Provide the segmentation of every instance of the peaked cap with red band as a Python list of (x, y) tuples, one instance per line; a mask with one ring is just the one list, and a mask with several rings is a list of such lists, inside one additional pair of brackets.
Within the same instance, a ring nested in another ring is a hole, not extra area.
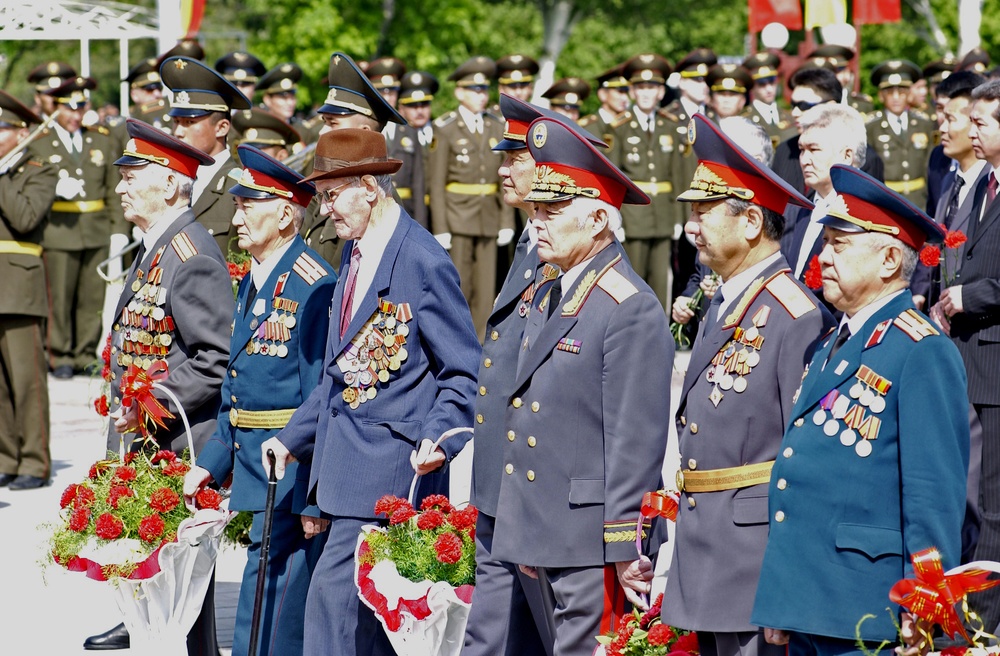
[(242, 198), (263, 199), (284, 198), (302, 206), (307, 206), (316, 192), (315, 187), (311, 182), (304, 182), (304, 176), (291, 169), (253, 146), (240, 145), (237, 150), (243, 168), (230, 170), (229, 177), (237, 183), (227, 191), (231, 194)]
[(631, 180), (590, 143), (588, 139), (562, 121), (547, 117), (535, 119), (528, 128), (528, 148), (536, 163), (535, 173), (531, 190), (524, 200), (533, 202), (554, 203), (578, 197), (591, 198), (607, 202), (619, 209), (623, 203), (642, 205), (650, 204), (650, 199)]
[(812, 210), (812, 203), (772, 171), (752, 157), (725, 135), (714, 122), (699, 113), (693, 117), (688, 129), (688, 137), (699, 160), (690, 188), (677, 196), (677, 201), (702, 202), (731, 198), (749, 201), (782, 214), (789, 202)]
[(144, 122), (132, 118), (126, 120), (126, 128), (130, 138), (124, 149), (123, 156), (113, 163), (117, 166), (141, 166), (154, 163), (176, 171), (190, 178), (195, 178), (200, 165), (212, 164), (214, 160), (201, 151), (158, 129)]
[(902, 196), (867, 174), (853, 167), (837, 164), (830, 168), (831, 180), (837, 195), (827, 210), (827, 216), (820, 219), (820, 223), (848, 233), (874, 232), (888, 234), (919, 251), (926, 242), (940, 242), (944, 240), (945, 230), (925, 213)]
[(541, 117), (548, 117), (562, 122), (596, 146), (606, 149), (609, 145), (580, 128), (577, 124), (566, 117), (553, 111), (520, 100), (501, 92), (499, 105), (501, 112), (506, 122), (503, 140), (493, 147), (492, 151), (505, 151), (526, 149), (528, 128), (533, 121)]

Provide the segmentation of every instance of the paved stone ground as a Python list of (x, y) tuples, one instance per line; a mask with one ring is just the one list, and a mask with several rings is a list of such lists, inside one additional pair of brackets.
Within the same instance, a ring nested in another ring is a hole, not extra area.
[[(34, 654), (69, 656), (94, 653), (83, 650), (82, 643), (87, 636), (109, 629), (121, 620), (107, 584), (92, 581), (80, 574), (67, 572), (57, 566), (41, 567), (47, 535), (38, 525), (57, 520), (60, 493), (70, 484), (82, 480), (93, 462), (103, 455), (105, 440), (100, 417), (93, 412), (91, 403), (98, 390), (98, 381), (77, 377), (67, 382), (50, 378), (52, 436), (51, 443), (53, 483), (48, 487), (30, 491), (12, 491), (0, 487), (0, 581), (4, 582), (0, 608), (0, 654), (15, 656)], [(241, 576), (246, 557), (243, 549), (227, 548), (221, 552), (216, 569), (217, 590), (216, 594), (218, 635), (223, 654), (229, 656)], [(453, 471), (452, 497), (467, 500), (471, 453), (463, 453), (456, 461)], [(674, 407), (688, 359), (688, 353), (679, 353), (674, 371), (671, 400)], [(672, 481), (677, 466), (676, 437), (673, 431), (663, 472), (665, 480)], [(668, 558), (660, 558), (658, 570), (665, 569)], [(660, 578), (656, 587), (661, 588), (664, 581)]]

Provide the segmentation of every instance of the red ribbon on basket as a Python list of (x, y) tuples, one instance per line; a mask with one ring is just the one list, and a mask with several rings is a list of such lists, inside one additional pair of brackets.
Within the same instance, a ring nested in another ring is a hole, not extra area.
[(112, 565), (103, 565), (86, 557), (74, 556), (65, 563), (65, 567), (68, 571), (83, 572), (88, 578), (98, 581), (105, 581), (114, 576), (119, 576), (132, 580), (143, 580), (151, 578), (160, 572), (158, 557), (163, 545), (158, 548), (143, 561), (135, 565), (133, 570), (127, 574), (118, 566)]
[(676, 521), (678, 509), (678, 497), (673, 493), (669, 493), (663, 490), (652, 492), (646, 492), (643, 496), (641, 508), (641, 513), (643, 517), (648, 518), (659, 516), (672, 521)]
[(153, 394), (153, 383), (167, 379), (168, 367), (166, 361), (158, 360), (153, 362), (146, 371), (131, 364), (123, 375), (120, 387), (122, 395), (122, 406), (131, 407), (133, 402), (137, 403), (141, 430), (145, 435), (150, 419), (157, 427), (166, 428), (164, 420), (176, 418)]
[(982, 591), (1000, 584), (1000, 580), (986, 580), (991, 572), (980, 569), (974, 569), (952, 575), (944, 574), (940, 552), (932, 546), (911, 556), (916, 579), (901, 579), (890, 590), (890, 599), (929, 623), (940, 625), (949, 636), (959, 633), (968, 641), (969, 637), (955, 607), (968, 593)]

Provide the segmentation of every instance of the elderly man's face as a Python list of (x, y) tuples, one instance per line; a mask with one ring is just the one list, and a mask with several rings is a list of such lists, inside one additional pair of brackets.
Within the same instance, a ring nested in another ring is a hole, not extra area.
[(538, 239), (537, 244), (539, 259), (556, 265), (564, 272), (585, 259), (594, 246), (595, 228), (590, 220), (592, 213), (580, 203), (571, 199), (555, 203), (536, 203), (536, 210), (532, 223), (537, 231)]
[(507, 151), (504, 161), (497, 172), (502, 180), (503, 202), (510, 206), (519, 207), (524, 205), (524, 198), (530, 191), (535, 169), (535, 162), (527, 148), (518, 150)]
[(166, 178), (165, 169), (157, 165), (151, 164), (143, 166), (119, 166), (121, 178), (115, 190), (120, 196), (125, 219), (145, 231), (153, 223), (160, 212), (165, 208)]
[(264, 254), (269, 252), (271, 244), (280, 236), (279, 221), (282, 199), (250, 199), (237, 196), (234, 197), (236, 209), (231, 223), (236, 227), (239, 247), (249, 252), (260, 261), (264, 258)]
[(819, 256), (824, 298), (850, 317), (868, 305), (879, 296), (885, 285), (882, 277), (885, 245), (879, 246), (872, 241), (873, 235), (869, 233), (849, 233), (826, 226), (823, 238), (824, 245)]
[(338, 238), (342, 240), (359, 240), (364, 234), (371, 218), (373, 204), (367, 197), (367, 191), (358, 177), (318, 179), (315, 184), (320, 201), (320, 210), (322, 215), (327, 216), (333, 221)]
[(746, 216), (728, 216), (725, 200), (709, 201), (691, 203), (689, 217), (684, 230), (690, 236), (698, 250), (699, 261), (718, 273), (725, 281), (742, 262), (741, 253), (745, 253), (748, 248), (744, 234), (746, 227)]
[(799, 141), (800, 153), (799, 158), (805, 184), (810, 187), (826, 195), (832, 183), (830, 179), (830, 170), (834, 163), (851, 164), (853, 157), (833, 127), (826, 128), (811, 128), (804, 131), (801, 135)]

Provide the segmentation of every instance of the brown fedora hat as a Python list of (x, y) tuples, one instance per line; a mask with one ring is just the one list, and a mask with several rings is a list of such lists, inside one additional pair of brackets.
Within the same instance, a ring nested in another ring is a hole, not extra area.
[(338, 178), (355, 176), (393, 174), (402, 167), (402, 160), (388, 159), (385, 139), (381, 133), (364, 129), (349, 128), (329, 131), (321, 135), (317, 144), (314, 161), (314, 172), (303, 181), (309, 182), (321, 179)]

